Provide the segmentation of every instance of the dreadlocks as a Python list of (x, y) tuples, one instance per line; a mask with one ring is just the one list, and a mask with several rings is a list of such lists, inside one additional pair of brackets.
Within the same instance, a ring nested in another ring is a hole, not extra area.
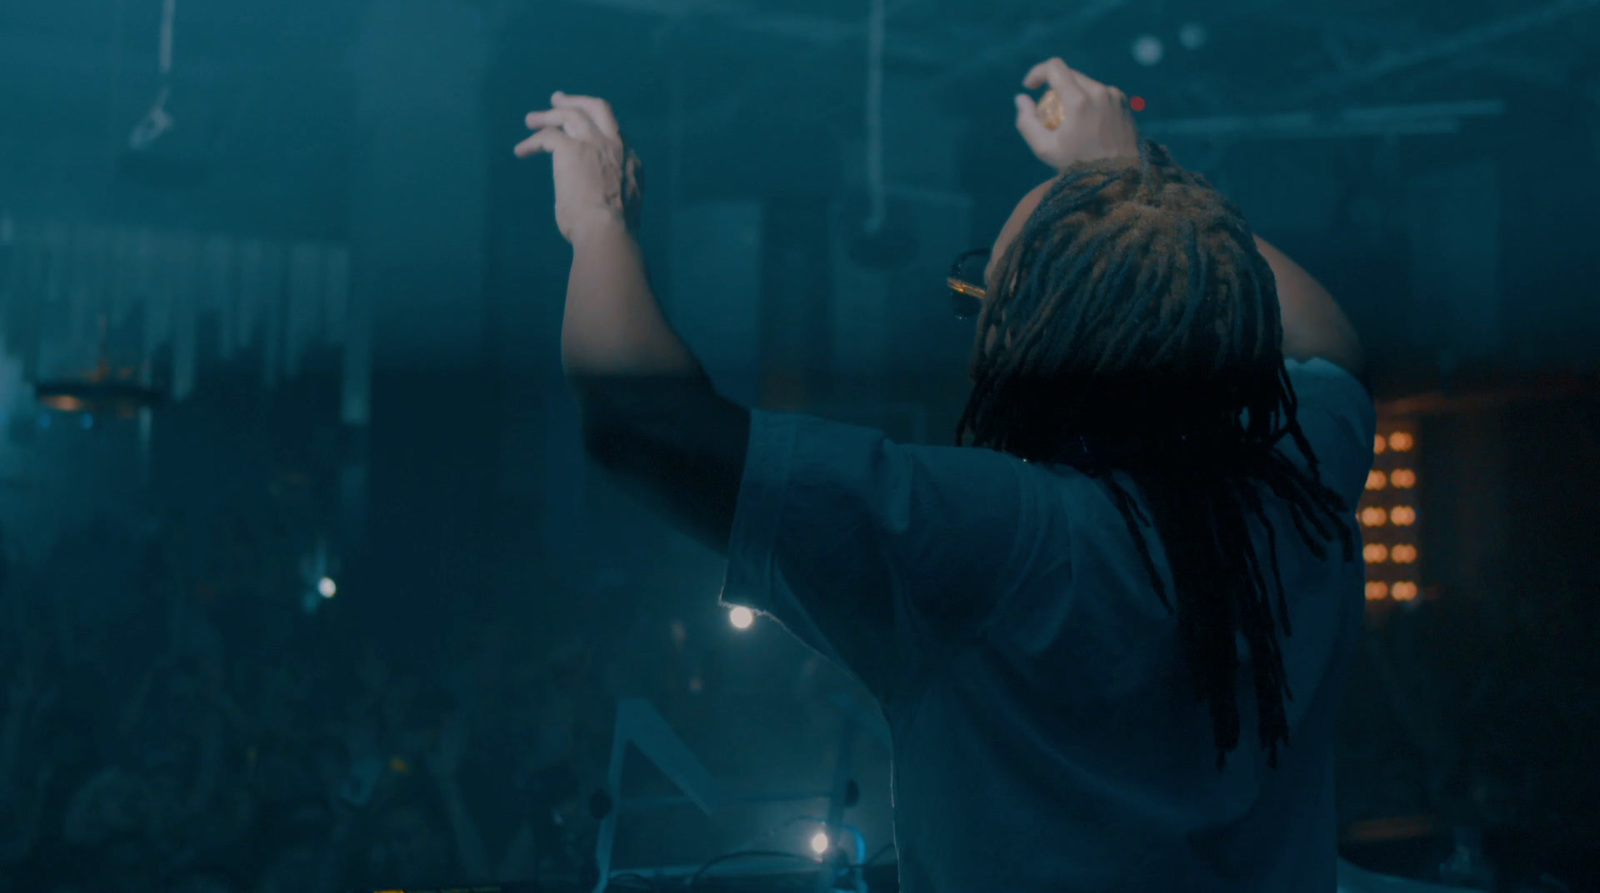
[[(973, 391), (957, 430), (957, 442), (996, 449), (1030, 460), (1071, 464), (1106, 486), (1128, 526), (1160, 600), (1177, 615), (1181, 652), (1212, 719), (1220, 769), (1240, 739), (1236, 639), (1242, 632), (1253, 668), (1261, 744), (1275, 767), (1279, 743), (1289, 742), (1285, 699), (1292, 699), (1276, 628), (1292, 636), (1272, 525), (1266, 516), (1262, 487), (1288, 504), (1297, 532), (1319, 559), (1335, 532), (1342, 538), (1346, 561), (1353, 559), (1354, 538), (1341, 517), (1350, 507), (1320, 480), (1316, 458), (1296, 419), (1296, 400), (1284, 362), (1275, 280), (1239, 210), (1200, 176), (1175, 166), (1164, 148), (1144, 140), (1139, 157), (1075, 165), (1055, 182), (1002, 258), (979, 320), (980, 339), (972, 361)], [(1153, 526), (1167, 553), (1176, 599), (1170, 597), (1143, 531)], [(1309, 476), (1274, 448), (1288, 434), (1309, 462)], [(1251, 516), (1265, 529), (1268, 562), (1257, 555), (1251, 537)], [(1124, 479), (1146, 497), (1142, 509)]]

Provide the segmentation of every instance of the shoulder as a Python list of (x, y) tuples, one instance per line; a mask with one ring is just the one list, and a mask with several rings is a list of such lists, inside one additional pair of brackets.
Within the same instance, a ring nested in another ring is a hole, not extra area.
[(1347, 499), (1359, 499), (1372, 464), (1376, 425), (1376, 406), (1365, 385), (1347, 370), (1326, 359), (1317, 358), (1305, 361), (1287, 360), (1286, 367), (1296, 400), (1296, 420), (1311, 445), (1326, 482)]

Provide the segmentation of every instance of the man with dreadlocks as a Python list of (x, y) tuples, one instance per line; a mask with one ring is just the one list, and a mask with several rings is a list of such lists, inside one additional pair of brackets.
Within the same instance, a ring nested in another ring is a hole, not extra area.
[(564, 365), (579, 400), (589, 455), (728, 559), (723, 601), (758, 608), (849, 670), (876, 696), (894, 734), (896, 835), (902, 887), (908, 893), (1056, 891), (1333, 891), (1336, 882), (1331, 728), (1365, 605), (1353, 510), (1371, 465), (1375, 422), (1356, 336), (1330, 296), (1298, 266), (1255, 237), (1232, 203), (1138, 134), (1124, 96), (1053, 59), (1032, 69), (1023, 86), (1052, 89), (1063, 119), (1050, 128), (1026, 94), (1017, 96), (1017, 126), (1035, 154), (1058, 172), (1022, 199), (996, 239), (986, 273), (971, 368), (973, 390), (952, 447), (895, 444), (876, 431), (795, 414), (745, 410), (720, 397), (653, 299), (635, 237), (638, 168), (603, 100), (555, 93), (551, 109), (532, 113), (518, 155), (552, 154), (558, 227), (574, 248), (562, 342)]

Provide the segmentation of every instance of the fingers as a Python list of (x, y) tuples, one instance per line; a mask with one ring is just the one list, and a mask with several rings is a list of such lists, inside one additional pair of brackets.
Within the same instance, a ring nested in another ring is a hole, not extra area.
[(525, 117), (525, 124), (531, 129), (539, 129), (549, 127), (559, 128), (569, 136), (582, 141), (599, 141), (602, 137), (602, 132), (594, 121), (581, 109), (568, 107), (528, 113)]
[(1032, 66), (1024, 78), (1023, 85), (1026, 89), (1033, 90), (1044, 86), (1049, 80), (1049, 69), (1053, 60)]
[(578, 95), (570, 95), (557, 91), (552, 96), (552, 105), (558, 108), (571, 108), (580, 110), (589, 118), (602, 134), (613, 139), (620, 139), (620, 130), (612, 108), (608, 102), (601, 98)]
[(1024, 78), (1024, 86), (1028, 89), (1036, 89), (1047, 84), (1055, 90), (1065, 100), (1075, 94), (1090, 96), (1103, 92), (1108, 89), (1105, 85), (1071, 68), (1060, 57), (1054, 57), (1033, 67)]
[(1024, 86), (1028, 89), (1037, 89), (1047, 85), (1056, 90), (1065, 100), (1073, 95), (1086, 93), (1083, 84), (1075, 77), (1073, 72), (1060, 58), (1056, 57), (1035, 65), (1024, 78)]
[(573, 138), (564, 133), (560, 126), (551, 125), (541, 129), (516, 145), (513, 153), (519, 158), (526, 158), (541, 152), (553, 153), (559, 148), (574, 142)]

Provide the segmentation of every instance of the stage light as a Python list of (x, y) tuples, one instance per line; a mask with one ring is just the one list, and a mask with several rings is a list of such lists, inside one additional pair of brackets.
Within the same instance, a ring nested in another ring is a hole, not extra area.
[(1394, 470), (1390, 475), (1390, 480), (1394, 487), (1402, 489), (1407, 489), (1415, 486), (1416, 480), (1416, 476), (1414, 470), (1402, 468)]
[(1135, 60), (1140, 64), (1146, 66), (1153, 66), (1159, 64), (1164, 57), (1164, 45), (1160, 39), (1153, 35), (1142, 35), (1133, 42), (1132, 53)]
[(1417, 559), (1418, 552), (1415, 546), (1407, 544), (1402, 544), (1394, 547), (1391, 553), (1392, 560), (1398, 564), (1409, 564), (1414, 563)]
[(1370, 563), (1380, 563), (1386, 561), (1389, 556), (1389, 551), (1386, 546), (1380, 543), (1370, 543), (1364, 546), (1363, 554), (1366, 561)]
[(824, 854), (828, 851), (830, 844), (827, 834), (819, 831), (812, 838), (810, 844), (812, 851), (820, 856)]
[(1388, 445), (1386, 440), (1381, 434), (1376, 436), (1374, 446), (1374, 454), (1383, 454), (1387, 449)]
[(1390, 518), (1396, 526), (1409, 526), (1416, 522), (1416, 513), (1415, 509), (1409, 506), (1398, 506), (1391, 511)]
[(1179, 40), (1181, 45), (1190, 50), (1198, 50), (1206, 44), (1209, 36), (1206, 27), (1198, 23), (1188, 23), (1179, 28)]
[(1397, 432), (1390, 435), (1389, 440), (1389, 447), (1397, 452), (1405, 452), (1411, 450), (1414, 444), (1414, 439), (1409, 433), (1403, 432)]
[(729, 619), (732, 626), (737, 630), (743, 631), (750, 629), (754, 622), (754, 613), (750, 608), (742, 606), (735, 606), (729, 609)]
[(1369, 527), (1376, 527), (1383, 526), (1388, 521), (1388, 514), (1382, 507), (1369, 507), (1362, 510), (1360, 517), (1362, 524)]
[(1371, 581), (1366, 584), (1366, 600), (1371, 601), (1382, 600), (1388, 596), (1388, 585), (1381, 581)]
[(1418, 594), (1418, 588), (1416, 583), (1409, 581), (1400, 581), (1393, 584), (1391, 591), (1393, 598), (1397, 601), (1405, 602), (1414, 600)]
[(333, 579), (325, 576), (321, 578), (317, 586), (318, 593), (324, 598), (331, 599), (337, 594), (337, 585)]
[(1384, 489), (1389, 481), (1383, 471), (1373, 470), (1369, 472), (1366, 484), (1366, 489), (1372, 491)]

